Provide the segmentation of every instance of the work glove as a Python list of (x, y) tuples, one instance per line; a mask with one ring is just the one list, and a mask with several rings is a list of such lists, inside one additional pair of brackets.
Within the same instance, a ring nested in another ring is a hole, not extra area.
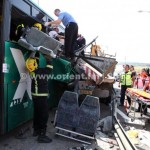
[(49, 22), (45, 22), (44, 25), (45, 26), (49, 26)]

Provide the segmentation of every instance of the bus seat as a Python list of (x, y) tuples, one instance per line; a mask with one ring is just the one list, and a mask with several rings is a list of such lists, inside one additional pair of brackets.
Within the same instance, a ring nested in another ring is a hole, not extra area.
[(55, 126), (58, 127), (70, 130), (73, 131), (76, 125), (76, 122), (75, 117), (78, 113), (77, 114), (78, 110), (78, 97), (77, 93), (68, 91), (65, 91), (61, 98), (59, 103), (58, 106), (56, 116)]
[(100, 105), (98, 97), (91, 96), (87, 95), (81, 104), (80, 109), (79, 107), (78, 118), (78, 124), (76, 128), (76, 132), (91, 136), (94, 136), (96, 130), (97, 124), (100, 118)]
[[(54, 54), (58, 53), (57, 52), (57, 50), (61, 49), (62, 43), (52, 38), (45, 33), (36, 29), (32, 27), (29, 31), (26, 32), (26, 36), (24, 38), (20, 38), (18, 41), (18, 45), (19, 44), (27, 49), (31, 50), (33, 51), (38, 50), (42, 52), (45, 52), (45, 54), (53, 53), (50, 51), (53, 51)], [(49, 50), (50, 52), (48, 52)]]
[(36, 51), (36, 48), (31, 45), (31, 44), (26, 41), (26, 39), (22, 38), (18, 40), (18, 44), (27, 49), (32, 51)]

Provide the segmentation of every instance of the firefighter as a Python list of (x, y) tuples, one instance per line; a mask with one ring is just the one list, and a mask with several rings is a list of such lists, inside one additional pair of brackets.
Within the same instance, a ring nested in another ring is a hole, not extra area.
[[(29, 26), (26, 25), (26, 27), (22, 22), (20, 25), (19, 23), (16, 27), (15, 25), (15, 28), (11, 28), (10, 39), (10, 40), (15, 41), (17, 42), (21, 37), (25, 37), (26, 35), (26, 31), (28, 31), (30, 29)], [(35, 24), (31, 27), (33, 27), (41, 31), (42, 29), (42, 25), (39, 23), (33, 23)]]
[[(42, 31), (42, 25), (39, 23), (34, 23), (32, 27), (36, 28), (37, 30)], [(30, 29), (30, 27), (26, 26), (26, 28), (25, 28), (23, 33), (21, 37), (25, 37), (26, 35), (26, 31), (27, 33)]]
[(32, 26), (35, 28), (36, 28), (41, 31), (42, 29), (42, 25), (40, 23), (36, 23)]
[(24, 32), (25, 30), (25, 26), (22, 22), (21, 24), (19, 24), (13, 28), (12, 26), (10, 34), (10, 40), (15, 41), (17, 42), (20, 38)]
[(33, 121), (33, 127), (34, 131), (33, 132), (33, 136), (38, 136), (37, 141), (40, 143), (49, 143), (53, 140), (46, 136), (46, 132), (48, 117), (49, 116), (48, 107), (47, 97), (49, 92), (48, 91), (48, 77), (52, 71), (53, 66), (52, 68), (51, 61), (47, 58), (45, 57), (47, 64), (45, 68), (40, 68), (39, 65), (39, 53), (36, 53), (34, 58), (28, 58), (26, 61), (26, 66), (30, 73), (31, 78), (32, 82), (31, 88), (33, 103), (34, 110)]

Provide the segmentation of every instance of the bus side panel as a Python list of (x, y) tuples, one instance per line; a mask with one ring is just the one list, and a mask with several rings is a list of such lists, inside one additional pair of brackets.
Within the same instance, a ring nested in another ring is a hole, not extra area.
[(28, 71), (26, 70), (25, 63), (26, 58), (30, 55), (29, 51), (24, 50), (23, 48), (19, 47), (17, 43), (9, 42), (5, 42), (5, 57), (3, 65), (4, 81), (4, 85), (6, 85), (6, 88), (4, 88), (4, 94), (5, 92), (4, 99), (5, 103), (4, 101), (5, 107), (4, 105), (5, 111), (4, 109), (5, 123), (5, 132), (7, 132), (11, 130), (29, 120), (32, 119), (33, 113), (33, 104), (31, 98), (31, 80)]
[(2, 133), (5, 133), (7, 130), (8, 126), (6, 125), (8, 125), (7, 120), (8, 122), (7, 117), (8, 117), (6, 112), (8, 111), (7, 105), (7, 101), (8, 97), (7, 99), (8, 94), (7, 96), (8, 90), (8, 85), (6, 84), (1, 84), (1, 87), (4, 91), (4, 96), (6, 99), (4, 102), (4, 103), (3, 107), (4, 105), (3, 110), (4, 110), (3, 114), (4, 118), (2, 124), (3, 124), (3, 128)]
[[(32, 108), (33, 110), (32, 102), (28, 95), (27, 91), (26, 90), (22, 99), (18, 98), (14, 100), (13, 97), (14, 97), (14, 93), (15, 93), (18, 86), (18, 84), (9, 84), (8, 87), (8, 101), (7, 105), (8, 109), (8, 118), (7, 118), (8, 120), (7, 131), (9, 131), (22, 124), (30, 120), (31, 118), (32, 120), (32, 111), (33, 113)], [(24, 83), (20, 83), (23, 84), (21, 85), (24, 89), (23, 85)]]
[(2, 88), (0, 90), (0, 95), (1, 99), (0, 100), (0, 134), (4, 134), (5, 130), (6, 130), (6, 126), (3, 124), (6, 124), (5, 117), (6, 119), (6, 114), (4, 114), (4, 111), (7, 109), (4, 103), (5, 103), (4, 100), (4, 95), (6, 98), (7, 93), (3, 91), (5, 90), (3, 89), (7, 89), (7, 85), (5, 84), (4, 83), (4, 75), (2, 71), (2, 65), (4, 61), (5, 44), (5, 42), (3, 41), (9, 40), (10, 26), (11, 14), (10, 16), (11, 11), (10, 13), (11, 7), (11, 1), (9, 0), (3, 0), (0, 2), (1, 6), (1, 24), (0, 26), (1, 30), (0, 35), (1, 33), (0, 44), (0, 68), (1, 72), (0, 79), (1, 86)]

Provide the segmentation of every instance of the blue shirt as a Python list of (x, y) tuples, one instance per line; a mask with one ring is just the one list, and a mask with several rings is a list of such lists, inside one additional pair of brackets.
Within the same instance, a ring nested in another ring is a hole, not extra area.
[(60, 19), (65, 27), (71, 22), (77, 23), (76, 22), (75, 20), (69, 13), (65, 12), (60, 12), (60, 15), (59, 13), (58, 19)]

